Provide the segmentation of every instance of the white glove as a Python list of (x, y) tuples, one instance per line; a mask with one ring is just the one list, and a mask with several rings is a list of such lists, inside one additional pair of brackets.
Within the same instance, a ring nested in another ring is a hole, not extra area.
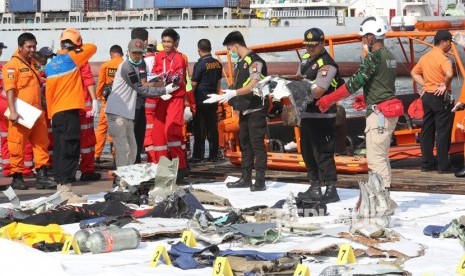
[(177, 90), (180, 87), (178, 86), (174, 86), (172, 82), (171, 84), (169, 84), (165, 86), (166, 92), (168, 94), (170, 94)]
[(160, 96), (161, 99), (165, 101), (166, 101), (172, 98), (172, 95), (170, 94), (167, 94)]
[(455, 104), (455, 105), (453, 109), (452, 108), (451, 112), (455, 112), (458, 111), (463, 110), (464, 104), (459, 101)]
[(91, 115), (94, 116), (98, 116), (99, 111), (98, 100), (92, 100), (92, 106)]
[(215, 103), (218, 102), (223, 99), (223, 95), (213, 94), (209, 94), (206, 96), (210, 97), (202, 102), (204, 103), (208, 103), (207, 104), (211, 103)]
[(227, 90), (223, 90), (223, 93), (224, 94), (220, 95), (224, 97), (218, 102), (223, 103), (227, 103), (229, 100), (237, 95), (237, 91), (235, 90), (225, 89)]

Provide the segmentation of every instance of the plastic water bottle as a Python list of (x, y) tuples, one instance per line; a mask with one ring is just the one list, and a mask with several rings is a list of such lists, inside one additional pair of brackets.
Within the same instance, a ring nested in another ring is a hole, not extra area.
[(90, 228), (82, 229), (78, 231), (74, 234), (74, 238), (75, 238), (81, 251), (84, 252), (88, 252), (90, 251), (88, 247), (87, 248), (86, 243), (88, 239), (91, 234), (103, 230), (101, 229), (106, 229), (113, 228), (120, 229), (116, 226), (103, 226), (101, 227), (94, 227)]
[(137, 248), (140, 244), (141, 240), (141, 235), (136, 229), (132, 228), (120, 228), (116, 229), (103, 229), (99, 231), (93, 233), (87, 238), (86, 245), (93, 254), (105, 253)]

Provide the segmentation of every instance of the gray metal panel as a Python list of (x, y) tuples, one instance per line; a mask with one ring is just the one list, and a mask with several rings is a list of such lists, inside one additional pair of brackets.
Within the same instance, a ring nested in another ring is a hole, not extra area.
[(155, 0), (155, 7), (160, 9), (175, 8), (215, 8), (224, 7), (225, 3), (224, 0), (201, 0), (203, 1), (195, 0)]
[(10, 0), (9, 4), (10, 6), (10, 12), (12, 13), (31, 12), (36, 12), (40, 11), (40, 0)]
[(149, 8), (153, 8), (155, 4), (154, 1), (155, 0), (126, 0), (126, 10), (140, 10)]
[(42, 12), (53, 11), (71, 11), (71, 0), (58, 0), (60, 1), (54, 0), (41, 0), (41, 5), (40, 3), (41, 10)]

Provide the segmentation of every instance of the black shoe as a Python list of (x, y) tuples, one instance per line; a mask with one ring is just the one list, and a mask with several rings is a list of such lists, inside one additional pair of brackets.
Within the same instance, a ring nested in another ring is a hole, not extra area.
[(307, 191), (303, 192), (299, 192), (297, 195), (297, 197), (303, 199), (313, 201), (321, 201), (322, 199), (322, 193), (320, 184), (319, 180), (311, 180), (310, 182), (311, 184)]
[(428, 172), (435, 171), (438, 169), (435, 167), (422, 167), (421, 170), (421, 172)]
[(325, 184), (328, 184), (326, 188), (325, 193), (322, 198), (322, 201), (327, 204), (330, 203), (332, 203), (340, 201), (340, 199), (337, 192), (336, 185), (336, 181), (325, 181)]
[(101, 179), (101, 174), (99, 173), (93, 172), (95, 173), (82, 173), (80, 177), (80, 181), (97, 181)]
[(217, 160), (219, 159), (210, 157), (207, 159), (207, 162), (215, 163), (219, 161)]
[(442, 170), (438, 170), (438, 174), (449, 174), (454, 173), (454, 174), (459, 171), (459, 169), (451, 166), (452, 167), (447, 168), (449, 169)]
[(100, 164), (101, 162), (100, 157), (96, 157), (95, 159), (94, 157), (94, 163), (96, 164)]
[(185, 185), (190, 184), (186, 182), (185, 179), (189, 174), (190, 173), (190, 169), (187, 167), (186, 168), (180, 169), (179, 169), (177, 173), (176, 184), (181, 185)]
[(11, 185), (14, 188), (12, 189), (21, 190), (26, 190), (29, 188), (25, 183), (23, 179), (22, 173), (14, 173), (13, 175), (13, 179)]
[(252, 186), (252, 180), (251, 176), (252, 172), (251, 169), (249, 170), (243, 170), (242, 173), (241, 177), (238, 181), (226, 183), (227, 188), (248, 188)]
[(190, 159), (189, 162), (190, 163), (199, 163), (203, 161), (203, 159), (201, 158), (196, 158), (194, 157)]
[(462, 169), (456, 172), (455, 175), (457, 177), (465, 177), (465, 168), (462, 168)]
[(38, 171), (37, 169), (36, 180), (36, 188), (39, 189), (54, 189), (57, 187), (57, 183), (51, 178), (48, 175), (48, 168), (44, 167), (41, 167)]

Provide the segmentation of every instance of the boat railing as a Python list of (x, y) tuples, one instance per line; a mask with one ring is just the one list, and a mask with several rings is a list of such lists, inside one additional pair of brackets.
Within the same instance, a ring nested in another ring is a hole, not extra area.
[(335, 17), (336, 13), (335, 9), (323, 9), (319, 10), (272, 10), (266, 13), (266, 17), (269, 18), (298, 18), (319, 17)]

